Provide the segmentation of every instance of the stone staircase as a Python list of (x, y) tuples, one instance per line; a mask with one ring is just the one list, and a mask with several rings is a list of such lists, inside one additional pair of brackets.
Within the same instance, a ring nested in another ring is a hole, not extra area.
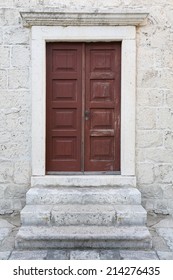
[(52, 248), (56, 249), (65, 248), (79, 248), (83, 249), (90, 248), (124, 248), (147, 249), (151, 248), (151, 237), (146, 225), (147, 213), (141, 205), (141, 195), (137, 188), (130, 186), (100, 186), (96, 187), (92, 186), (62, 186), (38, 186), (36, 185), (27, 192), (26, 199), (26, 205), (21, 212), (21, 219), (22, 225), (17, 235), (15, 245), (17, 249), (44, 248)]

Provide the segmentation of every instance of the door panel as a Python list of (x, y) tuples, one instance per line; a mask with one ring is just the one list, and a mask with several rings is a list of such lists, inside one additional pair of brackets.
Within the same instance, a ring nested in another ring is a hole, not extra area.
[(101, 172), (114, 171), (120, 171), (120, 89), (121, 43), (48, 43), (46, 56), (47, 66), (46, 80), (47, 82), (46, 88), (47, 92), (46, 97), (46, 124), (46, 168), (47, 172), (52, 171), (75, 171), (97, 171)]
[(121, 47), (119, 43), (104, 43), (94, 44), (86, 44), (86, 86), (85, 109), (89, 116), (86, 120), (85, 125), (85, 171), (120, 171), (120, 60), (120, 55)]
[(52, 83), (52, 95), (53, 93), (52, 100), (55, 101), (65, 101), (63, 102), (72, 101), (70, 102), (78, 100), (77, 99), (77, 81), (75, 80), (69, 80), (65, 79), (67, 80), (53, 80)]

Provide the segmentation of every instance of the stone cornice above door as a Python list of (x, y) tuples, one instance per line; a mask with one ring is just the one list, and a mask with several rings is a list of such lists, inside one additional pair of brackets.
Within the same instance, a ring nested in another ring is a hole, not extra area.
[(104, 13), (98, 12), (87, 13), (75, 12), (56, 12), (55, 10), (51, 11), (52, 10), (44, 11), (21, 11), (20, 14), (23, 20), (23, 24), (25, 27), (38, 26), (134, 26), (145, 25), (148, 17), (148, 13), (144, 12), (122, 12), (108, 13), (102, 12)]

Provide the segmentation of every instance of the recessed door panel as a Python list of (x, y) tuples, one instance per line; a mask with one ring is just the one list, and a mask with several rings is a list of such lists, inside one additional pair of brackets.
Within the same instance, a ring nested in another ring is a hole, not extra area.
[(52, 128), (52, 129), (61, 130), (76, 130), (77, 126), (77, 109), (69, 108), (71, 109), (54, 109), (53, 111)]
[(114, 110), (112, 109), (91, 109), (91, 129), (95, 129), (99, 131), (99, 130), (108, 129), (114, 129)]
[(77, 71), (77, 67), (78, 55), (77, 49), (54, 49), (52, 52), (52, 59), (53, 63), (52, 64), (53, 72), (61, 72), (59, 73), (66, 72), (75, 72)]
[(91, 102), (106, 101), (114, 101), (114, 84), (112, 80), (91, 80), (91, 86), (90, 93), (91, 97), (90, 98)]
[(77, 80), (73, 79), (74, 80), (53, 80), (52, 83), (52, 100), (55, 101), (62, 101), (66, 102), (71, 101), (76, 101), (77, 99)]

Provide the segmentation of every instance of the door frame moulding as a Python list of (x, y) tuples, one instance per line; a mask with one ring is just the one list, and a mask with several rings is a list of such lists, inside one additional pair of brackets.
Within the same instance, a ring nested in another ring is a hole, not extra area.
[[(135, 115), (136, 71), (136, 26), (142, 23), (147, 16), (144, 12), (136, 22), (125, 19), (127, 14), (122, 14), (125, 22), (125, 26), (111, 26), (116, 24), (111, 21), (108, 25), (108, 14), (104, 25), (98, 23), (93, 26), (81, 24), (77, 27), (77, 22), (83, 22), (75, 18), (72, 25), (68, 26), (68, 20), (65, 26), (55, 25), (57, 26), (44, 26), (45, 22), (45, 18), (43, 18), (42, 26), (33, 26), (38, 24), (37, 20), (30, 22), (29, 26), (32, 26), (32, 170), (31, 185), (33, 186), (40, 183), (45, 184), (57, 184), (67, 180), (64, 176), (46, 175), (45, 167), (45, 163), (46, 109), (46, 42), (102, 42), (121, 41), (122, 45), (121, 56), (121, 152), (121, 175), (103, 175), (101, 176), (95, 175), (95, 179), (100, 179), (99, 184), (123, 184), (136, 186), (135, 167)], [(73, 180), (75, 185), (78, 181), (82, 186), (82, 181), (88, 183), (93, 181), (93, 176), (83, 175), (77, 176), (69, 176), (67, 181)], [(26, 25), (27, 18), (21, 13)], [(99, 14), (100, 18), (105, 16), (105, 14)]]

